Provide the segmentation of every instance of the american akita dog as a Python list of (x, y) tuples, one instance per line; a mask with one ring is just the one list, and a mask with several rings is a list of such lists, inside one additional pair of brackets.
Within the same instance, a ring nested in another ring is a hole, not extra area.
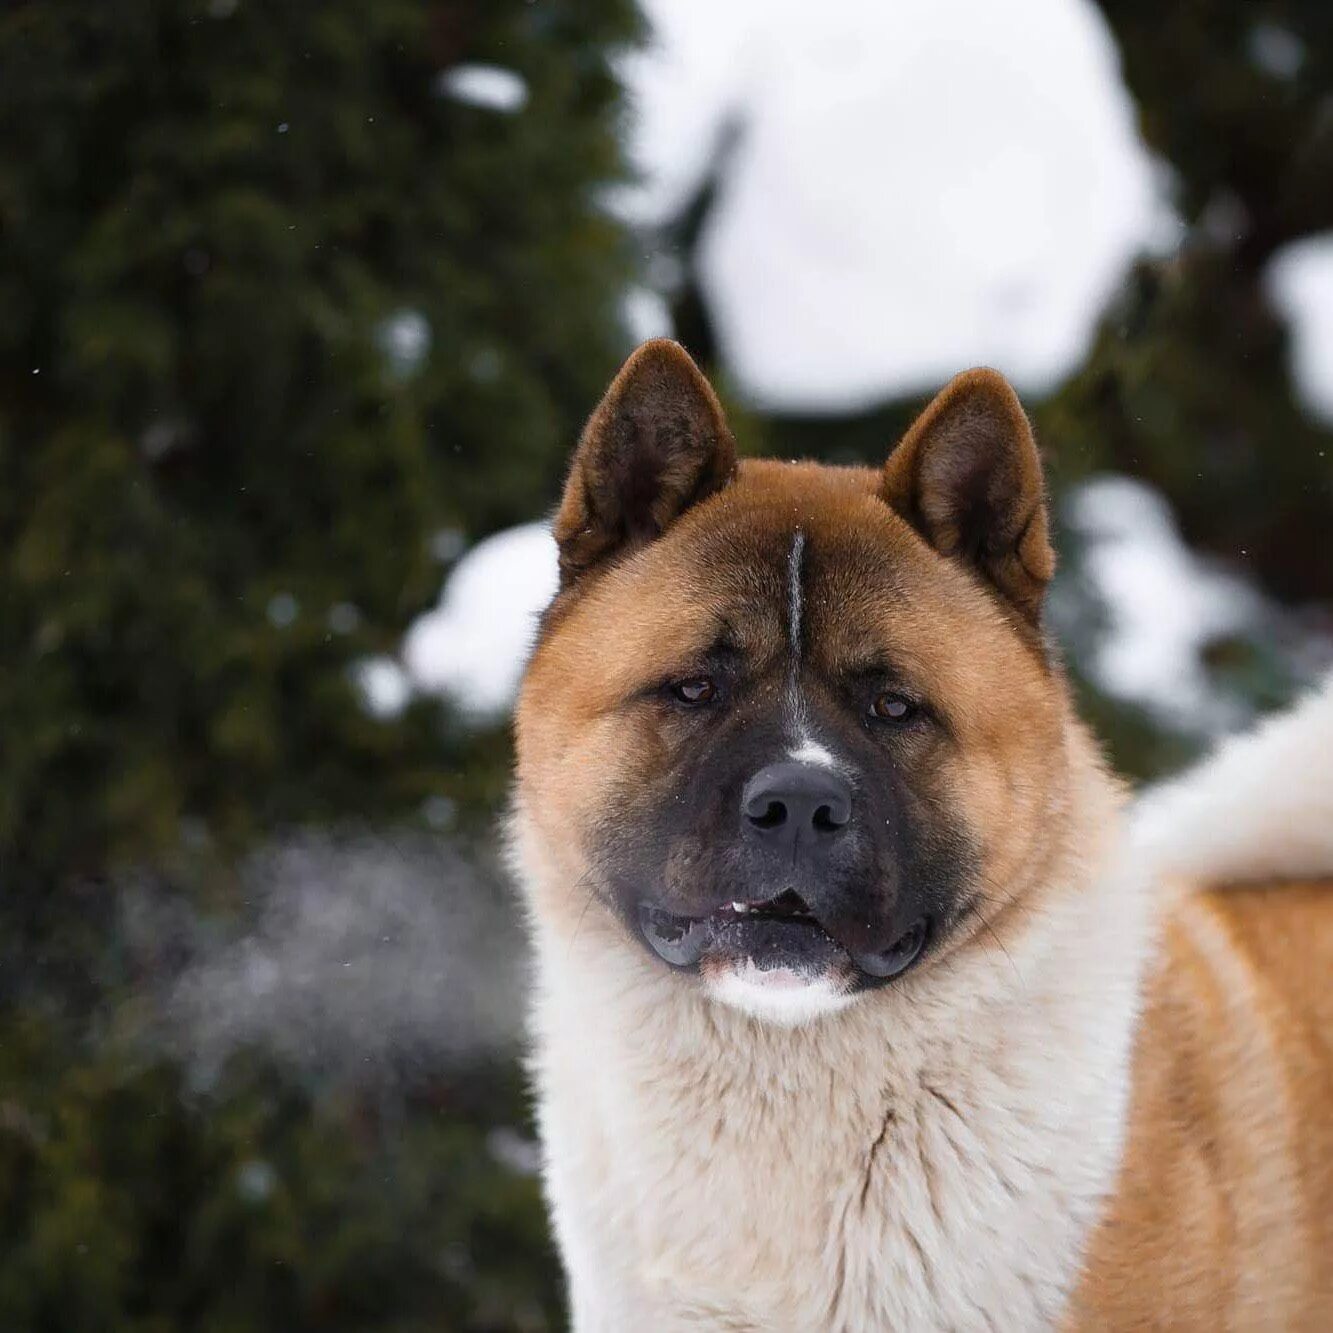
[(632, 356), (587, 424), (554, 525), (562, 575), (520, 695), (512, 841), (529, 908), (536, 967), (533, 1056), (548, 1195), (579, 1333), (699, 1330), (1333, 1329), (1333, 689), (1241, 744), (1196, 782), (1152, 804), (1158, 833), (1131, 836), (1123, 787), (1108, 772), (1041, 631), (1042, 598), (1054, 566), (1039, 455), (1020, 402), (998, 373), (972, 370), (946, 387), (878, 470), (738, 459), (713, 390), (679, 346), (659, 340)]

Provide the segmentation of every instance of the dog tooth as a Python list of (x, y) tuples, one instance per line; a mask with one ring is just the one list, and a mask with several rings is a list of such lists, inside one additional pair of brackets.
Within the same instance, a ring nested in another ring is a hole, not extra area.
[(740, 914), (747, 912), (748, 910), (747, 906), (741, 902), (732, 902), (731, 905), (733, 912)]

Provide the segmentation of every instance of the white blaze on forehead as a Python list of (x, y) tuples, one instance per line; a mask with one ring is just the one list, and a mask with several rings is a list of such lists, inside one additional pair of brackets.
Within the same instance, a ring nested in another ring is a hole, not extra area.
[(787, 755), (790, 760), (835, 769), (839, 766), (835, 755), (810, 734), (809, 720), (800, 683), (803, 625), (803, 595), (802, 570), (806, 541), (804, 531), (796, 529), (788, 558), (788, 627), (790, 662), (787, 696), (792, 737), (795, 743)]
[(802, 734), (800, 744), (788, 751), (788, 757), (791, 761), (815, 765), (832, 769), (838, 767), (837, 759), (831, 751), (807, 735)]
[(794, 678), (800, 660), (803, 610), (802, 565), (805, 543), (805, 533), (797, 528), (788, 559), (788, 625), (793, 677)]
[(707, 979), (705, 987), (709, 997), (760, 1020), (788, 1027), (799, 1026), (824, 1015), (836, 1012), (852, 1004), (856, 997), (847, 993), (841, 984), (827, 975), (810, 975), (783, 968), (761, 969), (752, 962), (745, 962)]

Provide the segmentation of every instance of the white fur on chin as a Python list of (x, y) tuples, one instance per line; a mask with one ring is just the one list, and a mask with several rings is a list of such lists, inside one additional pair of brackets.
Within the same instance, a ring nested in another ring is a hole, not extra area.
[(713, 1000), (760, 1020), (784, 1027), (796, 1027), (845, 1008), (857, 998), (829, 976), (798, 973), (785, 968), (761, 969), (748, 960), (744, 965), (730, 966), (704, 980), (704, 992)]

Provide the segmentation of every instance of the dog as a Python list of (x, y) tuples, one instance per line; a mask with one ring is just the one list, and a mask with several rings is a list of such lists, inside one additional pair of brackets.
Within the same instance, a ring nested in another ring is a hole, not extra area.
[(1333, 1329), (1333, 687), (1317, 695), (1135, 815), (1084, 724), (1041, 622), (1054, 562), (1040, 456), (1021, 404), (1000, 374), (975, 369), (952, 380), (877, 469), (740, 459), (714, 390), (680, 346), (660, 339), (634, 353), (586, 424), (554, 522), (561, 586), (544, 616), (518, 701), (510, 846), (525, 900), (535, 966), (531, 1056), (548, 1198), (577, 1333), (689, 1330)]

